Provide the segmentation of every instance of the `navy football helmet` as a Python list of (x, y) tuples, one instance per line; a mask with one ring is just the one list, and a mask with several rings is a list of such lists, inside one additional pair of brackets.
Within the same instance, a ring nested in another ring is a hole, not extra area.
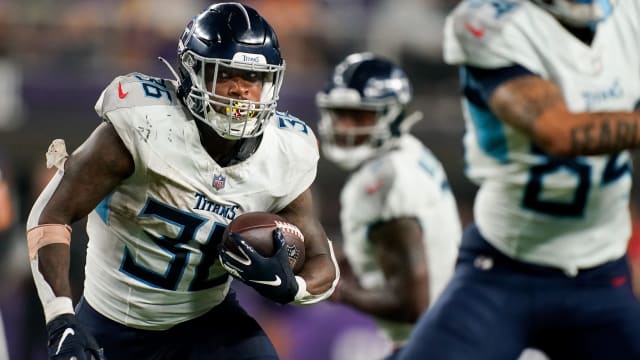
[[(409, 79), (401, 68), (389, 61), (370, 53), (356, 53), (348, 56), (336, 66), (326, 87), (316, 95), (316, 103), (320, 112), (320, 119), (318, 127), (322, 142), (323, 153), (329, 160), (346, 169), (353, 169), (364, 161), (389, 148), (401, 134), (408, 131), (413, 124), (421, 118), (421, 114), (415, 113), (408, 117), (405, 116), (406, 107), (412, 99), (412, 89)], [(358, 110), (375, 112), (375, 121), (372, 125), (344, 128), (335, 125), (338, 110)], [(364, 142), (355, 139), (366, 137)]]
[(591, 26), (604, 19), (609, 15), (616, 4), (618, 0), (532, 0), (561, 21), (569, 25), (577, 27), (586, 27)]
[[(264, 124), (275, 111), (285, 69), (285, 63), (281, 56), (278, 40), (272, 27), (251, 7), (237, 3), (221, 3), (212, 5), (189, 22), (179, 41), (178, 48), (178, 75), (180, 84), (178, 94), (193, 116), (211, 126), (220, 136), (232, 140), (260, 135), (264, 129)], [(252, 73), (262, 79), (262, 93), (259, 101), (229, 98), (215, 93), (216, 81), (219, 75), (229, 71), (237, 73), (238, 70)]]

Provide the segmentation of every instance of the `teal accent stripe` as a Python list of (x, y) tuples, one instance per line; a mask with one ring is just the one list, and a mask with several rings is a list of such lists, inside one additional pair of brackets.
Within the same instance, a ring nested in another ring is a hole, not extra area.
[(108, 224), (109, 207), (109, 203), (113, 193), (109, 193), (96, 207), (95, 210), (96, 212), (105, 224)]
[(471, 117), (471, 119), (475, 126), (477, 133), (477, 138), (480, 148), (490, 156), (501, 162), (508, 162), (508, 148), (506, 139), (504, 133), (504, 127), (502, 122), (492, 113), (488, 110), (477, 106), (469, 101), (465, 101)]

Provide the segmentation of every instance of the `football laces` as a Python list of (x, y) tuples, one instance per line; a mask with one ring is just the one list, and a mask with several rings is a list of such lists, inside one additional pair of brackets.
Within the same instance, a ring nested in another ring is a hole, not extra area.
[(298, 227), (292, 224), (287, 222), (275, 221), (276, 227), (280, 229), (284, 232), (288, 233), (300, 239), (304, 242), (304, 236), (303, 234)]

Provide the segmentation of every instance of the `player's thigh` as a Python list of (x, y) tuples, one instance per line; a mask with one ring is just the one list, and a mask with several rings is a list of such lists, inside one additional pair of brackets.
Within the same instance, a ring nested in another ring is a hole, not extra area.
[(429, 358), (445, 360), (485, 359), (490, 360), (515, 360), (526, 345), (527, 333), (527, 308), (529, 301), (526, 292), (511, 288), (509, 284), (518, 282), (514, 275), (497, 271), (488, 271), (476, 269), (472, 263), (466, 264), (458, 264), (455, 276), (435, 304), (426, 311), (419, 321), (409, 341), (399, 354), (398, 359), (414, 359)]
[(583, 335), (579, 342), (586, 344), (577, 348), (581, 350), (583, 359), (610, 359), (625, 360), (640, 359), (640, 303), (634, 295), (630, 285), (617, 288), (612, 288), (590, 302), (588, 311), (597, 307), (598, 311), (585, 312), (584, 317), (589, 320), (583, 328)]
[(628, 281), (622, 283), (620, 279), (629, 279), (624, 259), (607, 267), (613, 266), (613, 270), (609, 276), (616, 281), (603, 281), (601, 277), (589, 280), (588, 286), (574, 286), (566, 291), (563, 298), (572, 305), (571, 311), (574, 321), (568, 330), (546, 339), (549, 345), (547, 351), (552, 359), (559, 358), (571, 358), (605, 360), (611, 359), (622, 360), (640, 359), (640, 303), (634, 294)]
[(166, 346), (170, 343), (164, 332), (156, 331), (148, 331), (130, 328), (109, 319), (100, 314), (88, 304), (84, 298), (82, 298), (76, 308), (76, 316), (81, 325), (96, 338), (99, 346), (104, 349), (104, 354), (107, 359), (112, 359), (129, 360), (149, 358), (171, 358), (180, 347), (179, 343), (175, 342), (170, 346)]
[(278, 359), (277, 353), (271, 341), (265, 332), (255, 319), (248, 314), (237, 302), (234, 297), (232, 301), (228, 299), (206, 315), (188, 324), (188, 329), (175, 329), (181, 333), (189, 333), (192, 343), (189, 347), (189, 355), (183, 358), (197, 360), (204, 359), (219, 359), (242, 360), (246, 359), (257, 360)]

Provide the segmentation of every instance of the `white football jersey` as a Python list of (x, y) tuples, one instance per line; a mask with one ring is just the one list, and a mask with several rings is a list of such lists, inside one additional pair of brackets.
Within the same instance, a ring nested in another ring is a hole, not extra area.
[[(405, 217), (415, 218), (420, 223), (423, 233), (423, 241), (428, 264), (431, 302), (441, 293), (453, 272), (461, 235), (461, 225), (455, 199), (449, 187), (447, 177), (441, 164), (428, 149), (414, 137), (410, 135), (403, 135), (392, 150), (377, 158), (366, 163), (349, 177), (341, 193), (341, 211), (340, 215), (345, 253), (364, 288), (373, 289), (382, 287), (385, 280), (368, 237), (368, 232), (371, 226), (377, 223)], [(378, 319), (380, 326), (391, 339), (396, 342), (406, 341), (413, 326), (405, 323), (396, 323)]]
[(96, 105), (96, 111), (103, 118), (111, 122), (134, 159), (135, 172), (102, 201), (89, 216), (87, 228), (89, 237), (86, 266), (85, 297), (92, 307), (114, 321), (136, 328), (161, 330), (204, 314), (222, 301), (229, 289), (231, 279), (219, 263), (216, 247), (227, 224), (240, 214), (252, 211), (278, 212), (308, 188), (314, 180), (319, 156), (316, 138), (311, 129), (301, 120), (284, 113), (276, 113), (266, 126), (261, 143), (255, 153), (241, 163), (225, 167), (218, 165), (202, 147), (197, 126), (177, 98), (175, 82), (134, 73), (116, 78), (103, 92)]
[[(527, 136), (502, 122), (485, 107), (478, 106), (465, 98), (462, 102), (467, 131), (464, 140), (468, 176), (481, 186), (475, 201), (474, 216), (480, 231), (494, 246), (510, 256), (528, 262), (560, 268), (573, 275), (581, 268), (589, 268), (620, 257), (624, 254), (630, 234), (629, 194), (631, 185), (631, 161), (627, 151), (605, 156), (590, 156), (571, 158), (550, 157), (538, 150)], [(640, 102), (640, 0), (621, 0), (609, 18), (599, 24), (592, 45), (587, 45), (573, 36), (548, 13), (527, 0), (465, 0), (447, 17), (444, 42), (445, 60), (450, 64), (464, 64), (482, 68), (499, 68), (518, 64), (537, 74), (558, 84), (571, 111), (632, 111)]]

